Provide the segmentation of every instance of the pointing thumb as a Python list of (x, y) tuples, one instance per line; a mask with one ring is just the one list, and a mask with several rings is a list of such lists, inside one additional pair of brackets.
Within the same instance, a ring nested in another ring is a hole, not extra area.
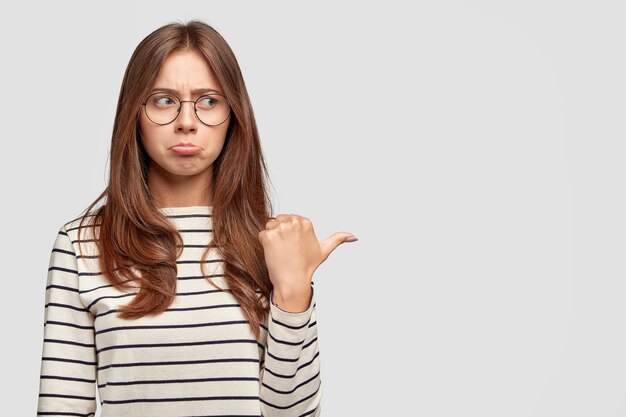
[(341, 244), (347, 242), (353, 242), (358, 240), (353, 234), (346, 232), (336, 232), (326, 239), (320, 242), (321, 251), (324, 260), (326, 260), (331, 253)]

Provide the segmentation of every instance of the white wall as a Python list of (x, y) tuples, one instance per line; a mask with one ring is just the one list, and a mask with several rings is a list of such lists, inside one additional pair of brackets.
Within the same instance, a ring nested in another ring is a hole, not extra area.
[(122, 6), (76, 2), (24, 2), (1, 6), (2, 152), (4, 303), (0, 303), (5, 337), (1, 347), (5, 361), (4, 409), (24, 416), (36, 409), (47, 262), (58, 227), (78, 215), (103, 189), (108, 173), (108, 150), (117, 96), (126, 64), (137, 43), (156, 27), (174, 20), (203, 19), (224, 35), (238, 57), (254, 107), (280, 211), (310, 217), (320, 240), (337, 231), (352, 231), (360, 241), (341, 245), (315, 274), (325, 416), (572, 417), (626, 415), (625, 257), (626, 244), (625, 151), (625, 4), (617, 1), (444, 1), (432, 2), (273, 2), (133, 1)]

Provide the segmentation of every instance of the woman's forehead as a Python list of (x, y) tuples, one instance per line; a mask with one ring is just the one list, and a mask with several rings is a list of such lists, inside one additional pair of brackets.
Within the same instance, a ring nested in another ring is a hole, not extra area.
[(176, 89), (181, 90), (185, 89), (208, 88), (218, 89), (218, 85), (217, 78), (213, 70), (205, 58), (197, 51), (191, 50), (173, 52), (164, 61), (155, 80), (155, 86), (161, 86), (165, 88)]

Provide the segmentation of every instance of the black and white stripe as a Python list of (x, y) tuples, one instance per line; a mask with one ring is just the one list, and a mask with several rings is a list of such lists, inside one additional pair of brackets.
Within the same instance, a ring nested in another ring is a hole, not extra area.
[[(200, 255), (212, 237), (211, 206), (161, 208), (177, 227), (184, 241), (183, 253), (177, 261), (178, 275), (176, 300), (163, 314), (132, 320), (122, 320), (115, 315), (118, 307), (131, 301), (137, 290), (121, 292), (106, 282), (99, 270), (94, 234), (99, 226), (85, 227), (81, 231), (84, 253), (78, 253), (78, 218), (65, 224), (60, 229), (53, 246), (47, 275), (38, 416), (94, 416), (99, 408), (101, 417), (143, 417), (258, 416), (273, 417), (320, 416), (322, 392), (314, 291), (308, 310), (297, 313), (287, 312), (270, 303), (270, 315), (267, 322), (261, 325), (261, 336), (256, 340), (237, 301), (230, 292), (223, 275), (223, 262), (216, 251), (210, 253), (204, 268), (224, 291), (215, 288), (201, 276)], [(95, 399), (97, 389), (101, 403)]]

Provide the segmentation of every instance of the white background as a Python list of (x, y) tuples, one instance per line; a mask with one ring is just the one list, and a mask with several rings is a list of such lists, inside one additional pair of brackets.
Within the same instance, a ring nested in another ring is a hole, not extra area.
[(1, 164), (4, 293), (2, 301), (4, 414), (34, 415), (37, 403), (47, 265), (59, 225), (77, 216), (104, 188), (108, 173), (108, 152), (115, 108), (124, 70), (136, 45), (154, 29), (169, 22), (199, 18), (215, 27), (227, 40), (238, 58), (251, 98), (270, 170), (277, 211), (310, 217), (320, 240), (339, 230), (353, 232), (360, 241), (341, 245), (315, 273), (324, 416), (479, 416), (483, 417), (626, 416), (625, 254), (626, 249), (625, 144), (626, 8), (619, 1), (441, 1), (433, 2), (299, 2), (135, 1), (117, 5), (82, 2), (23, 2), (1, 10), (2, 145)]

